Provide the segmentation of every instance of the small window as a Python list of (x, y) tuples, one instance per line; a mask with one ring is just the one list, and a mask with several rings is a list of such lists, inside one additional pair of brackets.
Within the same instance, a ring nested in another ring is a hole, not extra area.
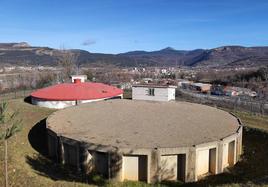
[(149, 96), (155, 96), (155, 93), (154, 90), (155, 92), (154, 88), (149, 88)]

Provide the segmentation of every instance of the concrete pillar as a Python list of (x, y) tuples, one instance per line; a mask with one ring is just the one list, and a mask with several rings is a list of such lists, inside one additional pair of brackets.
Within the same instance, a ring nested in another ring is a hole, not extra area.
[(185, 179), (185, 182), (192, 182), (196, 181), (196, 149), (197, 148), (194, 147), (190, 148), (188, 153), (186, 157), (187, 161), (186, 160), (187, 165), (186, 168), (187, 166), (187, 171)]
[(159, 150), (155, 149), (153, 151), (152, 149), (151, 156), (151, 161), (149, 169), (150, 167), (150, 183), (155, 183), (160, 181), (159, 171), (160, 169), (160, 162), (161, 156), (159, 152)]
[(58, 139), (58, 162), (62, 164), (65, 164), (64, 153), (64, 148), (62, 140), (62, 137), (59, 136)]
[(243, 126), (239, 127), (241, 128), (240, 131), (239, 135), (239, 139), (240, 143), (239, 141), (240, 146), (239, 153), (239, 157), (242, 153), (243, 155), (243, 143), (242, 145), (243, 140), (242, 135), (243, 137)]
[(82, 172), (87, 174), (88, 173), (91, 171), (90, 168), (89, 164), (90, 165), (88, 158), (89, 154), (88, 150), (84, 147), (80, 147), (80, 159), (79, 157), (80, 163), (80, 167)]
[(242, 128), (241, 130), (238, 134), (238, 135), (236, 139), (236, 161), (238, 161), (239, 160), (241, 155), (243, 151), (242, 140)]
[(57, 161), (58, 161), (57, 156), (58, 158), (58, 139), (56, 135), (47, 131), (47, 144), (48, 156), (56, 160)]
[(111, 180), (120, 181), (122, 180), (122, 157), (123, 159), (122, 155), (116, 152), (110, 152), (109, 155), (109, 164), (108, 162), (109, 168), (109, 177)]
[(76, 149), (76, 167), (78, 172), (81, 172), (81, 166), (80, 161), (81, 163), (80, 159), (81, 161), (80, 154), (80, 147), (78, 141), (74, 146)]
[(223, 166), (222, 168), (223, 164), (223, 146), (224, 142), (222, 141), (221, 140), (218, 144), (218, 155), (217, 153), (218, 159), (218, 168), (217, 166), (218, 170), (217, 168), (217, 173), (219, 173), (223, 172)]

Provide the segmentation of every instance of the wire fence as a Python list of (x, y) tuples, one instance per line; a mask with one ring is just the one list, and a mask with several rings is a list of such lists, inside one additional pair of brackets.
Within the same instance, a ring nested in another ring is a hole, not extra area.
[(196, 93), (186, 90), (180, 89), (178, 90), (177, 91), (177, 98), (182, 97), (198, 103), (211, 105), (215, 105), (219, 107), (223, 107), (228, 108), (234, 110), (239, 110), (266, 115), (268, 114), (268, 101), (264, 100), (255, 100), (245, 99), (238, 97), (233, 97), (215, 96), (207, 94), (204, 94)]
[(30, 96), (30, 94), (34, 91), (35, 91), (34, 89), (28, 90), (24, 89), (26, 90), (18, 90), (10, 92), (2, 93), (0, 93), (0, 100), (8, 100), (21, 98), (25, 98), (29, 96)]
[[(191, 92), (187, 90), (180, 89), (178, 90), (177, 91), (177, 96), (178, 100), (181, 96), (182, 97), (187, 99), (198, 103), (211, 105), (215, 106), (228, 108), (234, 110), (241, 110), (253, 113), (257, 113), (261, 114), (268, 115), (268, 101), (262, 100), (263, 101), (257, 100), (245, 100), (238, 97), (229, 97), (215, 96), (207, 94), (202, 94)], [(0, 93), (0, 101), (3, 100), (8, 100), (29, 97), (32, 92), (36, 90), (37, 89), (25, 89), (23, 90), (17, 90), (5, 93)], [(130, 95), (129, 92), (128, 94), (124, 94), (126, 95)], [(127, 98), (129, 97), (125, 97), (123, 98)]]

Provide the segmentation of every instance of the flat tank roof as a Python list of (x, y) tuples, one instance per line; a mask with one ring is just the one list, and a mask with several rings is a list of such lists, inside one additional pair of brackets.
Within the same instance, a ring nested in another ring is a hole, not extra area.
[(122, 100), (111, 100), (85, 104), (55, 112), (47, 120), (47, 127), (56, 133), (69, 138), (90, 143), (107, 146), (114, 146), (120, 148), (165, 148), (186, 147), (195, 145), (219, 140), (235, 133), (238, 129), (240, 124), (236, 118), (227, 112), (211, 107), (203, 105), (184, 102), (161, 102)]

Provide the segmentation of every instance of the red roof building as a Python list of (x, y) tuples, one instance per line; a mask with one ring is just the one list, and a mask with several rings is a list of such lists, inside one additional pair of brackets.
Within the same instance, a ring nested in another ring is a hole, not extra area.
[(40, 89), (32, 93), (31, 92), (32, 103), (41, 106), (51, 108), (57, 108), (57, 109), (75, 105), (83, 103), (102, 100), (114, 98), (122, 98), (123, 90), (120, 89), (113, 86), (108, 85), (101, 83), (85, 82), (81, 82), (81, 79), (74, 79), (74, 83), (64, 83), (51, 86), (46, 88)]

